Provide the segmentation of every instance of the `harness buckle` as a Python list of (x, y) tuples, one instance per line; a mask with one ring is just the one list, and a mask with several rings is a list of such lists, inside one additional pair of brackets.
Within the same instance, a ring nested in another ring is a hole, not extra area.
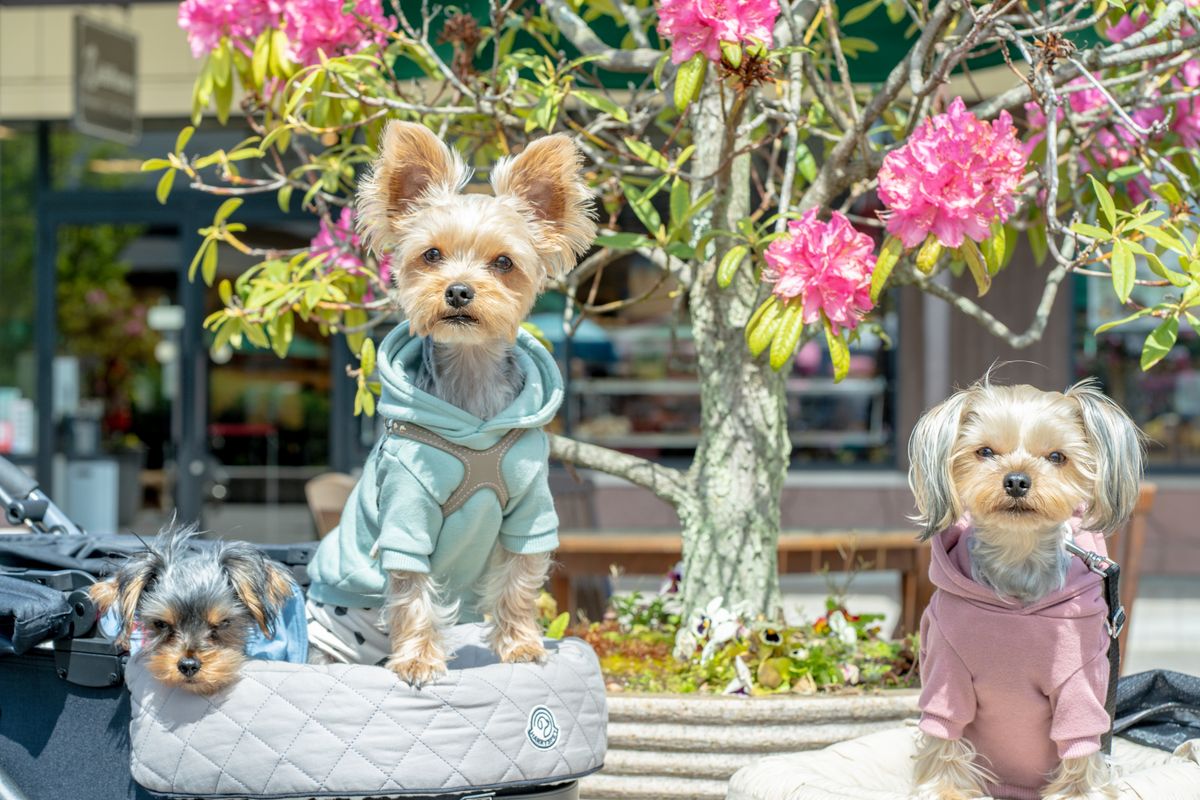
[(387, 433), (392, 435), (396, 435), (405, 431), (406, 429), (405, 425), (397, 419), (389, 418), (385, 420), (384, 426)]
[(1106, 625), (1109, 632), (1110, 638), (1115, 639), (1119, 637), (1124, 629), (1127, 619), (1126, 611), (1123, 605), (1119, 605), (1116, 611), (1112, 616), (1111, 621), (1106, 618)]

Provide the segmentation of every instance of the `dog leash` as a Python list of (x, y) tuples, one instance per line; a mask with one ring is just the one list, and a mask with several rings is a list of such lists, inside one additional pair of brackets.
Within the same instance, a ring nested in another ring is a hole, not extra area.
[(1110, 638), (1108, 651), (1109, 675), (1105, 707), (1110, 719), (1110, 728), (1101, 738), (1102, 751), (1106, 754), (1111, 754), (1112, 730), (1116, 712), (1117, 686), (1120, 668), (1120, 647), (1119, 638), (1127, 621), (1127, 614), (1121, 602), (1119, 590), (1120, 565), (1111, 558), (1083, 549), (1069, 539), (1065, 542), (1066, 550), (1084, 561), (1090, 571), (1101, 576), (1107, 609), (1106, 624)]

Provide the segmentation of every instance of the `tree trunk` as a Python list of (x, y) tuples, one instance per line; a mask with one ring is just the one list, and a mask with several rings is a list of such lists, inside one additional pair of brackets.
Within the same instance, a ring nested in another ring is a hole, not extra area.
[[(762, 295), (762, 286), (751, 268), (743, 268), (729, 289), (719, 289), (714, 279), (715, 264), (729, 244), (718, 239), (713, 257), (697, 269), (688, 294), (693, 340), (697, 351), (701, 398), (701, 439), (689, 476), (689, 493), (677, 506), (683, 527), (683, 594), (686, 614), (703, 607), (714, 597), (723, 597), (725, 607), (752, 615), (776, 616), (780, 605), (776, 550), (780, 524), (780, 497), (787, 470), (791, 447), (787, 428), (784, 375), (772, 371), (763, 359), (752, 360), (744, 340), (744, 327)], [(736, 127), (745, 110), (736, 96), (724, 98), (710, 80), (694, 113), (696, 153), (693, 169), (699, 174), (715, 174), (716, 195), (708, 225), (731, 230), (750, 212), (749, 155), (727, 159), (743, 143), (727, 131)]]

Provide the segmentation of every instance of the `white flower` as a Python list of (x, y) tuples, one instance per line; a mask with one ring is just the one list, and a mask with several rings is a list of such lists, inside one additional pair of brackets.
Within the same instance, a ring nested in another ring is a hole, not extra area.
[(725, 694), (735, 694), (749, 691), (753, 684), (753, 679), (749, 668), (744, 661), (741, 655), (734, 658), (735, 677), (726, 687), (723, 692)]
[(844, 614), (841, 610), (836, 610), (829, 615), (827, 621), (832, 632), (840, 638), (842, 642), (848, 645), (852, 645), (856, 643), (857, 639), (857, 632), (854, 628), (847, 620)]
[(841, 669), (846, 682), (851, 685), (857, 685), (860, 680), (860, 671), (857, 665), (847, 663), (841, 665)]

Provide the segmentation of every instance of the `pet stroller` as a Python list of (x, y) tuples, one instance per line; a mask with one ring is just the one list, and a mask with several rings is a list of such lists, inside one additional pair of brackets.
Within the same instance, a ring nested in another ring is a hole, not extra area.
[[(458, 644), (447, 678), (418, 692), (382, 668), (350, 665), (317, 666), (250, 660), (236, 684), (209, 698), (165, 688), (97, 631), (95, 609), (85, 589), (118, 560), (144, 546), (136, 536), (89, 536), (72, 523), (23, 472), (0, 457), (0, 503), (10, 524), (28, 527), (29, 533), (0, 534), (0, 800), (150, 800), (154, 798), (393, 798), (572, 800), (578, 797), (578, 779), (601, 768), (606, 750), (607, 711), (597, 658), (580, 640), (547, 641), (550, 656), (544, 665), (502, 664), (484, 647), (482, 626), (460, 625), (451, 639)], [(289, 567), (303, 587), (314, 545), (262, 547), (269, 556)]]

